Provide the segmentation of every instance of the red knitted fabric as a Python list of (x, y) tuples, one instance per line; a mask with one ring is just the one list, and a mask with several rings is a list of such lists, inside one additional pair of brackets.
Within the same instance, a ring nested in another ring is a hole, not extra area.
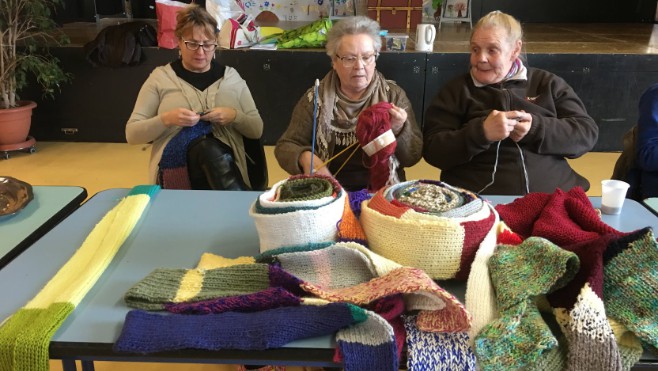
[(553, 194), (539, 193), (531, 193), (517, 199), (512, 203), (495, 206), (501, 218), (511, 230), (521, 235), (525, 238), (532, 236), (543, 237), (564, 249), (575, 253), (580, 258), (580, 269), (576, 275), (569, 284), (549, 295), (549, 300), (554, 307), (571, 308), (575, 302), (578, 295), (586, 282), (599, 297), (603, 298), (603, 266), (602, 257), (609, 243), (628, 234), (617, 230), (603, 222), (582, 188), (578, 187), (567, 192), (557, 189)]
[[(359, 116), (355, 132), (357, 138), (361, 147), (363, 147), (382, 134), (391, 129), (389, 109), (393, 106), (387, 102), (380, 102), (364, 110)], [(368, 188), (369, 192), (374, 192), (385, 186), (389, 178), (390, 173), (389, 168), (389, 159), (395, 152), (395, 150), (398, 142), (394, 141), (372, 155), (367, 161), (370, 175), (370, 180)]]

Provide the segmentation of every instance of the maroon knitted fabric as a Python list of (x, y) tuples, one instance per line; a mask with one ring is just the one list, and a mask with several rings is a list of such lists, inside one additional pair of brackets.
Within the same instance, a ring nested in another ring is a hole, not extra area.
[[(365, 109), (359, 116), (355, 132), (357, 138), (361, 147), (366, 145), (379, 136), (391, 129), (389, 109), (393, 106), (387, 102), (380, 102)], [(368, 190), (374, 192), (385, 186), (389, 178), (390, 173), (389, 168), (389, 159), (395, 152), (397, 141), (393, 142), (372, 155), (367, 161), (367, 166), (369, 169), (370, 178)]]
[(582, 188), (576, 187), (567, 192), (557, 189), (553, 194), (541, 193), (531, 193), (517, 199), (511, 203), (495, 207), (501, 218), (511, 230), (526, 238), (532, 236), (543, 237), (566, 250), (574, 252), (580, 259), (580, 268), (577, 274), (569, 284), (547, 296), (554, 307), (571, 308), (585, 283), (589, 283), (592, 289), (599, 297), (603, 298), (603, 255), (609, 243), (627, 234), (613, 228), (603, 222)]

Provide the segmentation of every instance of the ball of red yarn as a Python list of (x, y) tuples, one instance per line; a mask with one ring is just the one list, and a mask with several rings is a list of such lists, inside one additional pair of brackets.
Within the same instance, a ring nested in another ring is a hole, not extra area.
[[(382, 134), (391, 129), (389, 110), (394, 106), (387, 102), (380, 102), (365, 109), (359, 116), (355, 132), (357, 138), (361, 147), (363, 147)], [(363, 159), (369, 169), (370, 178), (368, 190), (374, 192), (385, 186), (390, 176), (390, 168), (389, 164), (390, 158), (394, 155), (397, 144), (396, 140), (367, 158)]]

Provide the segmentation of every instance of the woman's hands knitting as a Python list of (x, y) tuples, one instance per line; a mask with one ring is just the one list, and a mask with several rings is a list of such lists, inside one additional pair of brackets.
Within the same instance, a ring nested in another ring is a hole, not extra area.
[(492, 110), (490, 114), (485, 119), (483, 125), (484, 134), (487, 140), (491, 142), (495, 142), (509, 138), (516, 142), (520, 141), (528, 132), (532, 123), (532, 116), (524, 111), (504, 111)]
[(402, 108), (396, 106), (392, 104), (393, 106), (389, 111), (390, 117), (391, 129), (396, 136), (401, 132), (406, 121), (408, 116), (406, 111)]
[(229, 124), (233, 122), (237, 116), (237, 112), (234, 108), (228, 107), (217, 107), (211, 109), (203, 114), (200, 119), (210, 122), (214, 124), (218, 124), (223, 126)]
[(168, 127), (177, 126), (186, 127), (193, 126), (199, 121), (201, 116), (197, 112), (184, 108), (179, 108), (166, 112), (160, 113), (160, 118), (164, 125)]

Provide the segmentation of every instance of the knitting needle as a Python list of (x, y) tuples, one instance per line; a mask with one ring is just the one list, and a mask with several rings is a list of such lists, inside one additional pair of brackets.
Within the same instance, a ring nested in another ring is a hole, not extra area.
[(314, 108), (313, 119), (312, 142), (311, 160), (310, 165), (310, 175), (313, 175), (314, 171), (313, 163), (315, 155), (315, 145), (317, 126), (317, 121), (318, 99), (318, 95), (319, 81), (320, 80), (316, 79), (314, 89)]

